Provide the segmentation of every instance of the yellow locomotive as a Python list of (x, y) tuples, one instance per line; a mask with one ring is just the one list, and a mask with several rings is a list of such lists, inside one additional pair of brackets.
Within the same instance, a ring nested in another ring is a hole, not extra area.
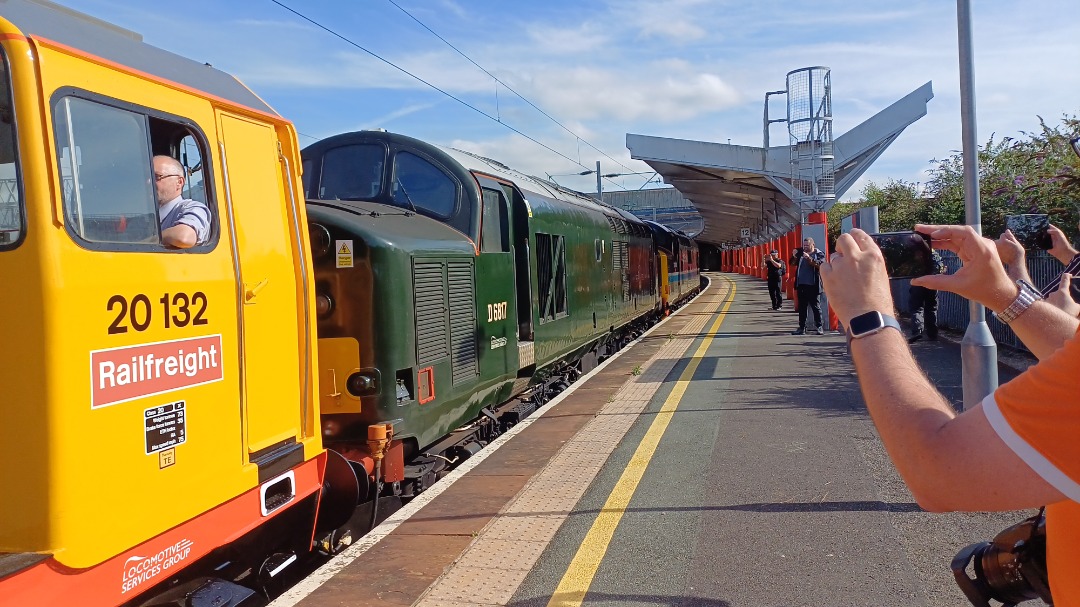
[[(1, 0), (0, 22), (0, 314), (5, 342), (0, 354), (0, 606), (246, 607), (262, 602), (256, 590), (272, 591), (304, 555), (319, 547), (331, 553), (347, 544), (348, 533), (380, 518), (379, 495), (407, 499), (436, 478), (450, 455), (466, 456), (577, 375), (628, 341), (659, 309), (689, 296), (697, 280), (696, 245), (689, 239), (515, 172), (493, 161), (455, 152), (457, 160), (425, 143), (386, 133), (356, 135), (393, 144), (396, 162), (412, 162), (418, 181), (401, 172), (366, 199), (319, 200), (334, 176), (325, 161), (306, 178), (319, 181), (305, 207), (301, 157), (294, 126), (229, 74), (144, 44), (138, 35), (42, 0)], [(422, 197), (425, 183), (451, 183), (462, 226), (433, 212)], [(381, 265), (372, 271), (375, 225), (409, 237), (386, 245)], [(521, 409), (504, 399), (527, 394), (532, 404)], [(356, 166), (342, 166), (342, 183), (356, 181)], [(426, 459), (406, 473), (407, 450)], [(371, 323), (381, 309), (397, 323)], [(175, 237), (178, 212), (185, 237)], [(653, 272), (655, 252), (664, 278)], [(497, 418), (488, 407), (509, 407)]]
[[(314, 310), (295, 128), (230, 75), (142, 43), (140, 36), (46, 2), (9, 0), (0, 9), (0, 307), (5, 345), (0, 350), (0, 487), (0, 605), (142, 605), (148, 596), (185, 595), (196, 605), (225, 595), (239, 605), (246, 589), (215, 578), (248, 575), (273, 576), (310, 547), (328, 462), (319, 437)], [(187, 249), (168, 247), (160, 237), (158, 181), (182, 180), (185, 198), (203, 202), (211, 212), (205, 241)], [(183, 171), (163, 175), (152, 168), (155, 155), (178, 160)], [(322, 520), (321, 527), (335, 527), (344, 521)]]

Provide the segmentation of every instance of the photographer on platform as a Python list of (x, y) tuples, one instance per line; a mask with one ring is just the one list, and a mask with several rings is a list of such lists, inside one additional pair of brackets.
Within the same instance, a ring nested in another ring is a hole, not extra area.
[(771, 308), (778, 311), (782, 306), (783, 301), (781, 288), (784, 275), (786, 271), (786, 266), (783, 260), (780, 258), (778, 250), (772, 249), (770, 254), (764, 256), (763, 262), (763, 267), (767, 272), (767, 281), (771, 302)]
[(822, 313), (820, 307), (819, 300), (822, 289), (820, 266), (826, 261), (824, 251), (817, 248), (813, 238), (807, 237), (803, 239), (802, 249), (796, 250), (795, 255), (796, 260), (792, 263), (793, 275), (797, 297), (797, 306), (799, 317), (799, 328), (791, 335), (803, 335), (806, 329), (807, 315), (808, 308), (813, 312), (817, 335), (824, 335)]
[[(1080, 255), (1068, 240), (1067, 236), (1058, 228), (1051, 224), (1047, 231), (1053, 246), (1047, 252), (1066, 266), (1059, 276), (1043, 287), (1041, 294), (1050, 303), (1074, 316), (1080, 315), (1080, 305), (1073, 296), (1072, 282), (1077, 279), (1073, 276), (1080, 272)], [(1006, 265), (1006, 271), (1011, 279), (1032, 282), (1027, 269), (1025, 248), (1010, 230), (1006, 230), (995, 243), (1002, 263)]]
[(1080, 395), (1075, 388), (1080, 365), (1080, 321), (1041, 299), (1038, 293), (1007, 276), (994, 241), (981, 237), (970, 226), (916, 226), (917, 231), (931, 235), (934, 247), (954, 251), (964, 264), (955, 274), (926, 276), (914, 279), (912, 284), (952, 292), (984, 304), (1012, 329), (1041, 361), (985, 398), (981, 404), (958, 415), (918, 367), (894, 317), (894, 308), (882, 253), (867, 233), (857, 229), (836, 239), (836, 253), (821, 268), (824, 287), (833, 308), (849, 331), (851, 351), (865, 401), (889, 454), (920, 505), (930, 511), (994, 511), (1033, 508), (1046, 504), (1047, 561), (1050, 587), (1057, 607), (1080, 604), (1080, 457)]

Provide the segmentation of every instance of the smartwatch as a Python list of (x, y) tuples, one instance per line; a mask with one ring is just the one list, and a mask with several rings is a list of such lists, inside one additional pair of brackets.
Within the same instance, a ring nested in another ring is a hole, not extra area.
[(871, 311), (852, 318), (848, 324), (848, 334), (852, 339), (856, 339), (877, 333), (886, 328), (890, 327), (902, 332), (900, 325), (894, 317), (877, 311)]

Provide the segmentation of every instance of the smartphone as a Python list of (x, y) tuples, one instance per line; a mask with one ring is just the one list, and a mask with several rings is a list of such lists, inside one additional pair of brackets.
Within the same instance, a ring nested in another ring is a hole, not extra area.
[(1048, 215), (1043, 214), (1023, 214), (1006, 216), (1006, 226), (1026, 249), (1036, 249), (1049, 250), (1054, 245), (1048, 231), (1049, 225)]
[(872, 234), (871, 237), (882, 251), (885, 260), (887, 272), (890, 278), (911, 278), (935, 273), (930, 237), (922, 233), (911, 231)]

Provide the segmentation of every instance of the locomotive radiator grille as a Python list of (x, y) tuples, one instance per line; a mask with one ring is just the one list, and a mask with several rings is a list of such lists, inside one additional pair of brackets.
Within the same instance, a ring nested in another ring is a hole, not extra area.
[(477, 355), (476, 320), (476, 308), (474, 296), (473, 263), (469, 261), (450, 261), (447, 268), (449, 309), (450, 341), (454, 384), (474, 380), (479, 373)]
[(447, 329), (446, 281), (443, 261), (424, 261), (414, 260), (413, 269), (417, 351), (417, 362), (421, 367), (448, 356)]
[(621, 280), (622, 302), (630, 301), (630, 284), (629, 243), (625, 241), (612, 240), (612, 255), (613, 271)]

